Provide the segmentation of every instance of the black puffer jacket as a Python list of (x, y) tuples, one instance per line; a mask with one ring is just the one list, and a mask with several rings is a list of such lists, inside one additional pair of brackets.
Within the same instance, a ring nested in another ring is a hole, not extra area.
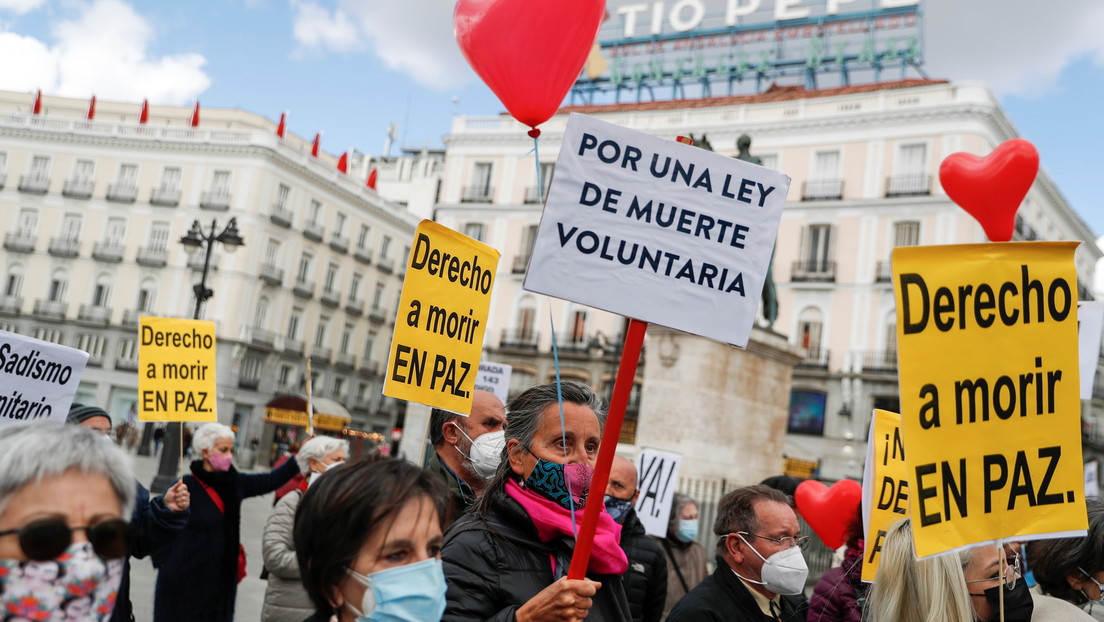
[[(484, 518), (474, 513), (465, 514), (447, 531), (442, 556), (447, 586), (447, 605), (442, 622), (497, 621), (514, 622), (516, 610), (557, 579), (567, 573), (574, 542), (566, 539), (545, 543), (540, 542), (536, 530), (522, 506), (501, 491), (493, 491), (491, 516)], [(587, 577), (603, 584), (592, 601), (593, 605), (587, 618), (588, 622), (629, 622), (630, 616), (621, 576), (611, 575), (595, 575)], [(556, 571), (554, 575), (552, 563), (554, 557)]]
[(629, 568), (624, 577), (625, 589), (633, 621), (638, 622), (658, 622), (662, 619), (667, 593), (667, 582), (668, 574), (666, 558), (659, 544), (646, 534), (646, 530), (636, 514), (635, 509), (630, 509), (622, 524), (622, 533), (620, 543), (629, 560)]

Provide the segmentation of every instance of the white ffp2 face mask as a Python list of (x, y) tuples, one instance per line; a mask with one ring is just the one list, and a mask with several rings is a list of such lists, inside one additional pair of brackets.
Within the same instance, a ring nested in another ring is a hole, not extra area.
[(504, 430), (485, 433), (472, 440), (460, 426), (453, 422), (453, 424), (471, 443), (469, 454), (464, 457), (470, 461), (475, 472), (484, 479), (489, 479), (494, 475), (501, 461), (503, 449), (505, 445)]
[(764, 563), (761, 572), (762, 581), (757, 581), (740, 576), (745, 581), (762, 585), (770, 592), (783, 595), (797, 595), (803, 592), (809, 571), (800, 547), (796, 546), (775, 553), (766, 559), (741, 536), (739, 536)]

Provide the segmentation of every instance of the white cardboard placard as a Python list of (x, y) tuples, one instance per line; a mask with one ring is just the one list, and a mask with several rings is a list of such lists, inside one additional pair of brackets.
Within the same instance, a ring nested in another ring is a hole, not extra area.
[(678, 474), (682, 458), (680, 454), (655, 449), (643, 448), (639, 454), (637, 464), (639, 496), (635, 505), (637, 515), (649, 535), (665, 538), (667, 534), (673, 496), (678, 486)]
[(89, 356), (87, 352), (0, 330), (0, 426), (8, 424), (34, 422), (64, 423), (78, 387)]
[(508, 395), (512, 369), (511, 365), (493, 362), (481, 361), (475, 381), (475, 390), (484, 390), (492, 393), (505, 404), (508, 400)]

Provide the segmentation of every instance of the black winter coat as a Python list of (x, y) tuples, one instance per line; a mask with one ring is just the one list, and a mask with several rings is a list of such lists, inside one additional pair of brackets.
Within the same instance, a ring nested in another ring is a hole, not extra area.
[[(229, 525), (208, 493), (194, 476), (190, 474), (183, 477), (189, 491), (191, 515), (186, 527), (172, 543), (153, 557), (154, 565), (158, 570), (155, 589), (154, 622), (233, 622), (237, 585), (236, 577), (227, 577), (224, 571), (224, 551), (238, 551), (239, 542), (237, 525)], [(240, 521), (240, 506), (242, 499), (273, 492), (299, 473), (298, 461), (289, 459), (282, 466), (268, 473), (244, 474), (235, 471), (237, 498), (222, 498), (226, 513)], [(262, 525), (250, 525), (249, 528), (262, 529)]]
[(657, 541), (648, 536), (634, 509), (630, 508), (622, 524), (622, 533), (620, 543), (628, 558), (629, 568), (624, 577), (625, 590), (633, 622), (658, 622), (662, 619), (667, 595), (667, 585), (668, 573), (666, 557)]
[[(698, 622), (705, 621), (728, 622), (771, 622), (773, 618), (763, 613), (750, 591), (721, 558), (718, 558), (718, 566), (714, 573), (705, 579), (678, 602), (668, 617), (667, 622)], [(807, 602), (804, 596), (784, 596), (780, 596), (781, 618), (782, 622), (804, 622), (807, 614)]]
[(129, 533), (130, 539), (128, 547), (129, 556), (124, 558), (124, 568), (115, 606), (109, 622), (128, 622), (133, 619), (132, 606), (129, 595), (130, 579), (130, 556), (141, 558), (154, 554), (170, 543), (188, 523), (190, 508), (176, 513), (166, 507), (161, 496), (151, 499), (149, 491), (137, 481), (135, 481), (136, 492), (135, 505), (131, 516)]
[[(473, 512), (463, 516), (446, 533), (442, 557), (447, 586), (447, 605), (442, 622), (470, 622), (481, 621), (514, 622), (516, 610), (567, 572), (574, 542), (568, 538), (543, 544), (523, 507), (500, 490), (486, 493), (493, 495), (491, 516), (483, 518)], [(587, 622), (629, 622), (630, 616), (621, 575), (587, 575), (602, 584), (594, 598)], [(552, 568), (553, 557), (556, 565), (555, 575)]]

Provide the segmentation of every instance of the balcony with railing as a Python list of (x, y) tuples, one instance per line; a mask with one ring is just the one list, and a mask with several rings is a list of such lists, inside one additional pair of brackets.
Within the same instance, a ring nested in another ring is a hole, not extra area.
[(313, 346), (310, 357), (313, 364), (329, 364), (332, 354), (332, 350), (330, 347), (318, 345), (317, 344)]
[(1018, 241), (1034, 241), (1042, 239), (1035, 229), (1029, 225), (1022, 215), (1016, 214), (1014, 224), (1014, 232), (1013, 240)]
[(512, 268), (512, 274), (525, 274), (531, 256), (527, 254), (514, 256)]
[(248, 374), (240, 374), (238, 380), (238, 387), (251, 390), (257, 390), (260, 384), (260, 371), (256, 371)]
[(360, 361), (359, 370), (363, 373), (369, 376), (377, 376), (380, 372), (380, 366), (379, 362), (368, 358), (365, 358)]
[(126, 203), (132, 203), (136, 200), (138, 192), (137, 186), (133, 184), (109, 184), (106, 196), (107, 201)]
[(0, 315), (13, 316), (18, 316), (21, 311), (23, 300), (22, 296), (14, 295), (0, 295)]
[(124, 246), (114, 241), (103, 241), (94, 243), (92, 254), (93, 258), (99, 261), (115, 263), (122, 261), (125, 250)]
[(275, 345), (277, 335), (272, 331), (258, 327), (250, 327), (250, 342), (253, 344), (269, 347), (273, 347)]
[(840, 200), (843, 196), (843, 179), (817, 179), (815, 180), (808, 180), (803, 183), (802, 190), (802, 200), (807, 201), (830, 200)]
[(121, 371), (136, 371), (138, 368), (138, 361), (137, 356), (129, 356), (121, 354), (115, 360), (114, 369)]
[(82, 304), (79, 308), (77, 319), (80, 322), (97, 325), (109, 325), (112, 309), (104, 306)]
[(284, 342), (284, 352), (289, 354), (302, 355), (304, 351), (304, 344), (302, 340), (296, 339), (289, 337), (285, 337)]
[(332, 235), (329, 244), (330, 248), (336, 252), (344, 254), (348, 252), (348, 239), (336, 231)]
[(321, 242), (324, 234), (324, 228), (320, 223), (308, 221), (303, 225), (303, 236), (308, 239), (317, 242)]
[(270, 220), (272, 223), (285, 228), (289, 228), (292, 226), (293, 214), (291, 210), (281, 203), (274, 203), (270, 215)]
[(358, 245), (354, 250), (354, 259), (366, 265), (371, 264), (373, 252), (371, 248)]
[(537, 204), (541, 202), (541, 194), (538, 186), (530, 186), (526, 189), (524, 201), (527, 204)]
[(201, 194), (200, 208), (206, 210), (225, 211), (230, 208), (231, 200), (231, 195), (228, 191), (214, 190), (212, 191), (206, 191)]
[(532, 330), (521, 330), (503, 329), (500, 341), (500, 348), (509, 348), (529, 350), (536, 350), (539, 342), (539, 333)]
[(41, 319), (59, 321), (63, 321), (67, 312), (68, 304), (65, 302), (42, 299), (36, 299), (34, 307), (34, 315)]
[(50, 183), (50, 177), (42, 175), (21, 175), (18, 190), (22, 192), (34, 194), (47, 194)]
[(791, 279), (792, 282), (834, 282), (836, 279), (836, 262), (832, 261), (799, 261), (793, 263)]
[(896, 373), (897, 369), (897, 350), (883, 350), (861, 351), (862, 370), (866, 372), (877, 372)]
[(142, 315), (150, 314), (149, 312), (136, 309), (128, 309), (124, 311), (122, 319), (122, 326), (137, 326)]
[(75, 257), (79, 254), (80, 244), (79, 238), (63, 237), (56, 237), (51, 239), (48, 249), (49, 254), (56, 257)]
[(22, 231), (17, 231), (5, 234), (4, 248), (8, 251), (26, 253), (30, 253), (34, 251), (36, 240), (34, 233)]
[(368, 317), (369, 321), (379, 324), (386, 322), (386, 309), (380, 305), (373, 305), (369, 311)]
[(351, 298), (346, 302), (345, 312), (354, 316), (359, 316), (363, 314), (364, 304), (364, 300)]
[(339, 306), (340, 304), (341, 293), (332, 289), (323, 289), (320, 296), (320, 303), (326, 306), (333, 308)]
[(879, 283), (889, 283), (892, 279), (892, 262), (888, 260), (877, 261), (875, 280)]
[(926, 196), (931, 194), (931, 175), (925, 174), (902, 174), (887, 177), (885, 194), (886, 198), (916, 196)]
[(590, 340), (584, 335), (562, 334), (558, 336), (557, 348), (561, 354), (572, 354), (587, 353)]
[(74, 198), (87, 199), (92, 196), (95, 184), (94, 180), (88, 179), (73, 178), (65, 181), (63, 187), (62, 194), (67, 197)]
[(304, 279), (297, 279), (297, 280), (293, 288), (293, 293), (297, 296), (309, 299), (314, 297), (315, 284), (311, 281)]
[(158, 246), (154, 247), (141, 247), (137, 255), (136, 260), (139, 265), (150, 267), (164, 267), (167, 263), (167, 249), (163, 247)]
[(802, 361), (798, 363), (797, 367), (804, 368), (818, 369), (827, 370), (829, 359), (829, 349), (818, 347), (807, 348), (805, 355)]
[(154, 188), (151, 193), (150, 204), (156, 206), (175, 207), (180, 204), (181, 195), (181, 191), (175, 188), (160, 187), (162, 188)]
[(493, 199), (493, 188), (486, 186), (467, 186), (462, 189), (461, 202), (490, 203)]
[(337, 352), (334, 357), (334, 364), (342, 368), (351, 369), (355, 368), (356, 358), (353, 354), (345, 352)]
[(394, 270), (394, 266), (395, 262), (392, 258), (382, 257), (377, 260), (377, 269), (387, 274), (391, 274)]
[(276, 286), (278, 287), (282, 285), (284, 274), (284, 270), (268, 263), (263, 263), (260, 268), (259, 275), (262, 281), (270, 285)]

